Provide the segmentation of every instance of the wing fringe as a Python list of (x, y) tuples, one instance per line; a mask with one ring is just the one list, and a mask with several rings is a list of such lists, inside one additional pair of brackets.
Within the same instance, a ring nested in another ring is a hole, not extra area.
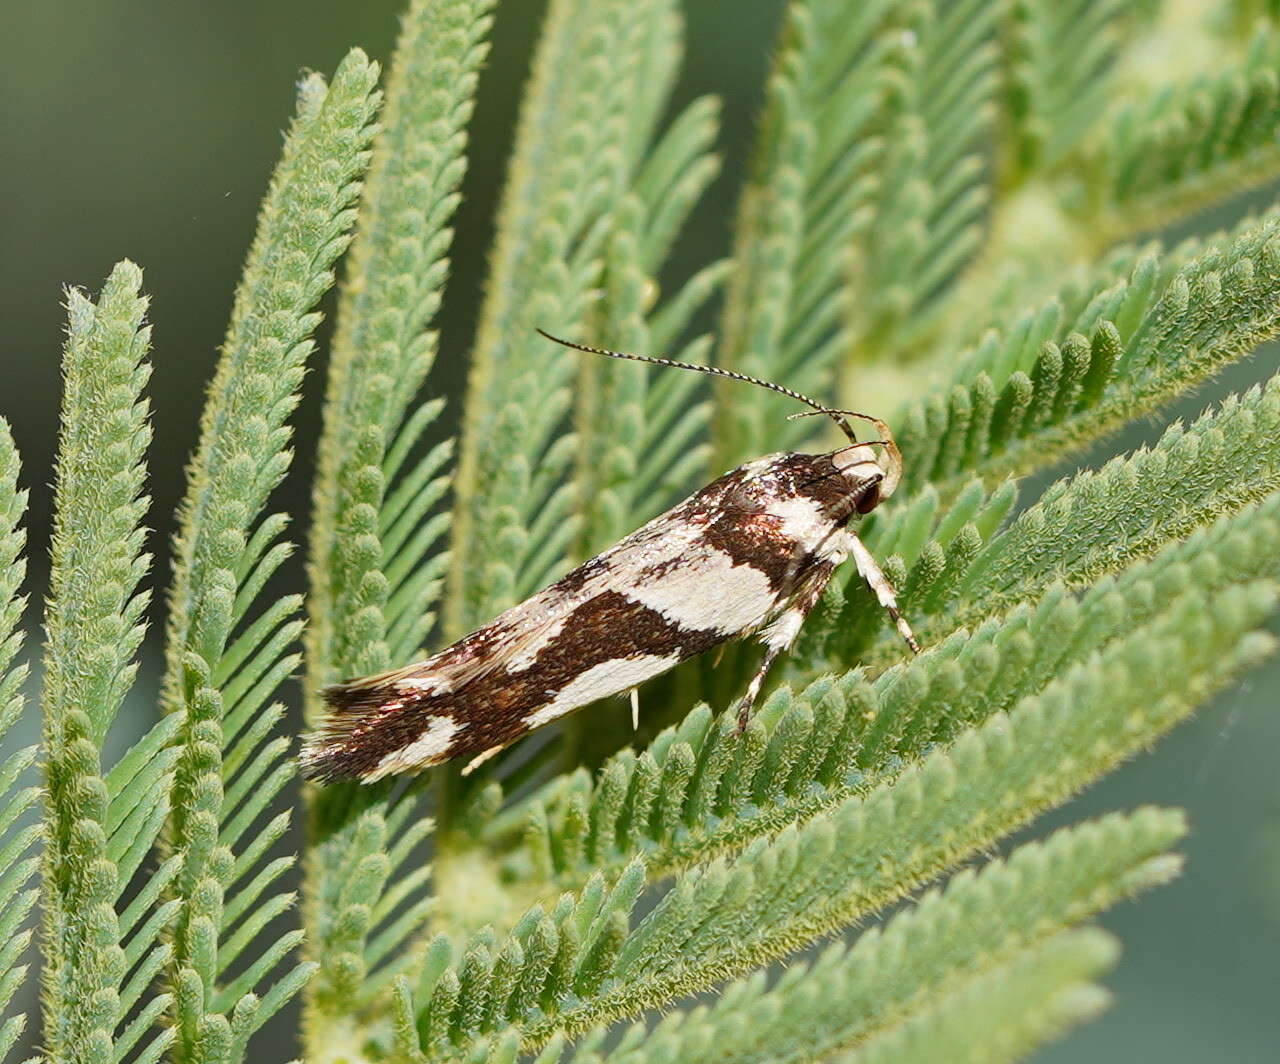
[(314, 782), (328, 783), (366, 777), (371, 767), (385, 751), (372, 750), (366, 729), (388, 704), (403, 697), (395, 687), (401, 670), (327, 686), (320, 691), (329, 712), (304, 740), (300, 755), (300, 769), (303, 777)]

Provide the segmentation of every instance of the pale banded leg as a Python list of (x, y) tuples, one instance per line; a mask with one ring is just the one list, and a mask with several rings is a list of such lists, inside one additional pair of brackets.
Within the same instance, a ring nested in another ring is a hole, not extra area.
[(496, 745), (483, 751), (470, 760), (461, 771), (462, 776), (468, 776), (479, 766), (493, 757), (506, 747), (503, 745)]
[(640, 708), (639, 704), (638, 688), (633, 687), (629, 692), (633, 729), (638, 731), (639, 715)]
[(857, 536), (851, 533), (848, 536), (849, 549), (855, 561), (859, 573), (875, 595), (879, 603), (889, 614), (893, 620), (898, 631), (913, 653), (920, 653), (920, 647), (914, 636), (909, 624), (898, 609), (895, 591), (873, 556)]
[(765, 647), (765, 653), (738, 706), (737, 727), (739, 734), (744, 730), (769, 669), (778, 656), (791, 646), (799, 632), (809, 612), (821, 597), (835, 568), (835, 563), (824, 561), (815, 566), (800, 589), (794, 594), (785, 609), (761, 632), (761, 641)]

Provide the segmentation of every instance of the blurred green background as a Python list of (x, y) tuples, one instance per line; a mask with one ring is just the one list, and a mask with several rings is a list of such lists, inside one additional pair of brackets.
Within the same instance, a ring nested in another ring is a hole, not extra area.
[[(31, 491), (31, 601), (42, 597), (60, 379), (61, 285), (98, 287), (113, 262), (126, 255), (144, 266), (154, 328), (152, 526), (157, 587), (168, 577), (164, 551), (181, 488), (183, 463), (195, 440), (204, 383), (211, 372), (256, 211), (291, 111), (294, 82), (305, 69), (329, 71), (352, 43), (385, 60), (394, 37), (399, 0), (341, 4), (118, 0), (114, 3), (5, 0), (0, 9), (0, 118), (5, 150), (0, 175), (3, 251), (0, 257), (0, 413), (10, 421), (24, 457), (24, 483)], [(1185, 806), (1192, 820), (1186, 874), (1175, 884), (1107, 916), (1104, 923), (1124, 939), (1124, 960), (1110, 982), (1116, 1000), (1109, 1014), (1039, 1058), (1052, 1061), (1280, 1061), (1280, 790), (1275, 763), (1280, 746), (1280, 667), (1273, 663), (1230, 691), (1162, 744), (1035, 828), (1150, 801)], [(454, 250), (454, 273), (443, 319), (442, 353), (432, 384), (454, 397), (459, 394), (515, 109), (544, 6), (540, 0), (509, 0), (501, 5), (472, 130), (473, 148)], [(724, 172), (681, 240), (678, 271), (723, 253), (782, 2), (687, 0), (689, 48), (676, 102), (712, 91), (725, 101)], [(305, 514), (309, 450), (318, 424), (319, 362), (298, 420), (300, 457), (277, 505)], [(1273, 347), (1169, 413), (1185, 415), (1274, 371), (1278, 357)], [(257, 1046), (262, 1061), (290, 1059), (295, 1015), (276, 1018)], [(1165, 415), (1084, 459), (1090, 464), (1159, 434)], [(139, 691), (154, 690), (159, 627), (153, 626)], [(125, 710), (140, 725), (154, 710), (143, 696)], [(22, 742), (39, 732), (32, 704)], [(297, 586), (302, 571), (297, 564), (285, 579)]]

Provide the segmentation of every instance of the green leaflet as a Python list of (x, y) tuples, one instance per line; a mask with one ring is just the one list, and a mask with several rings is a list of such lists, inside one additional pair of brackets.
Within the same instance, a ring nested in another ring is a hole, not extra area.
[(1258, 23), (1242, 63), (1143, 99), (1130, 101), (1111, 124), (1108, 136), (1089, 146), (1084, 164), (1101, 175), (1084, 196), (1083, 207), (1100, 218), (1103, 225), (1115, 234), (1149, 230), (1227, 193), (1257, 186), (1273, 178), (1280, 168), (1277, 134), (1280, 130), (1280, 41), (1272, 24)]
[[(630, 1032), (612, 1058), (619, 1064), (694, 1063), (713, 1051), (717, 1060), (742, 1064), (815, 1059), (858, 1045), (864, 1053), (881, 1041), (896, 1039), (931, 1013), (969, 999), (983, 982), (1014, 988), (1010, 972), (1024, 969), (1044, 951), (1060, 952), (1063, 928), (1141, 889), (1164, 882), (1179, 869), (1179, 859), (1163, 852), (1184, 830), (1179, 814), (1147, 809), (1128, 817), (1114, 816), (1057, 832), (1046, 840), (1020, 846), (1007, 861), (994, 860), (975, 872), (961, 872), (941, 891), (929, 891), (914, 906), (850, 944), (833, 943), (811, 962), (794, 965), (771, 987), (762, 972), (727, 986), (710, 1009), (672, 1015), (646, 1033)], [(1109, 943), (1089, 951), (1095, 963), (1114, 958), (1115, 946)], [(1073, 985), (1081, 978), (1077, 965), (1058, 972)], [(1042, 988), (1021, 991), (1032, 1002), (1044, 996)]]
[(262, 511), (290, 461), (288, 416), (296, 404), (319, 315), (313, 307), (333, 282), (333, 262), (347, 244), (373, 129), (377, 70), (357, 49), (344, 58), (328, 87), (318, 74), (300, 83), (298, 111), (264, 202), (204, 415), (182, 510), (170, 602), (166, 696), (182, 728), (168, 839), (182, 867), (171, 894), (180, 901), (171, 974), (181, 1054), (191, 1062), (242, 1060), (249, 1037), (303, 985), (313, 968), (295, 964), (264, 989), (259, 984), (299, 943), (299, 931), (277, 931), (271, 922), (291, 906), (293, 897), (275, 886), (293, 859), (264, 862), (266, 853), (288, 828), (288, 812), (270, 815), (273, 801), (294, 773), (285, 737), (269, 737), (285, 708), (271, 696), (301, 660), (292, 649), (301, 631), (299, 596), (287, 596), (264, 608), (257, 601), (264, 585), (292, 550), (280, 537), (288, 518)]
[(888, 352), (901, 359), (935, 328), (953, 281), (967, 267), (984, 242), (985, 215), (990, 207), (990, 176), (982, 154), (993, 123), (998, 82), (996, 34), (1001, 8), (979, 0), (950, 4), (905, 4), (905, 21), (887, 71), (888, 86), (882, 123), (886, 154), (876, 169), (877, 188), (870, 225), (856, 240), (847, 311), (854, 334), (844, 341), (846, 371), (841, 392), (859, 403), (862, 365), (883, 360)]
[(850, 1063), (928, 1061), (941, 1043), (957, 1061), (1010, 1062), (1021, 1060), (1044, 1043), (1061, 1036), (1066, 1030), (1096, 1016), (1110, 1002), (1108, 993), (1092, 982), (1113, 967), (1118, 949), (1113, 938), (1095, 929), (1062, 935), (1021, 955), (1000, 969), (982, 974), (969, 985), (929, 1010), (853, 1052), (836, 1058)]
[(1049, 0), (1017, 0), (1011, 6), (1005, 30), (1003, 60), (1006, 67), (1005, 109), (1009, 126), (1004, 163), (1007, 181), (1022, 179), (1031, 172), (1051, 169), (1065, 158), (1093, 128), (1106, 105), (1112, 70), (1126, 34), (1140, 17), (1125, 0), (1090, 0), (1072, 5), (1056, 4)]
[[(375, 147), (338, 313), (313, 502), (306, 672), (310, 719), (318, 719), (317, 694), (324, 685), (344, 677), (381, 671), (412, 659), (431, 627), (447, 556), (440, 550), (449, 525), (447, 512), (432, 516), (448, 486), (449, 443), (425, 449), (419, 445), (443, 407), (440, 400), (417, 402), (417, 394), (436, 357), (436, 337), (429, 327), (440, 303), (449, 264), (450, 226), (465, 168), (466, 124), (470, 116), (479, 68), (487, 52), (489, 0), (422, 0), (409, 10), (392, 60), (381, 132)], [(390, 786), (373, 790), (354, 785), (311, 790), (311, 847), (306, 863), (308, 953), (320, 968), (307, 993), (309, 1044), (318, 1052), (352, 1008), (367, 1004), (408, 961), (404, 947), (427, 914), (429, 869), (418, 847), (430, 829), (413, 794), (389, 801)]]
[(576, 360), (535, 334), (538, 326), (569, 334), (586, 317), (613, 219), (633, 180), (637, 150), (670, 83), (673, 5), (664, 0), (642, 5), (623, 0), (555, 0), (550, 9), (525, 96), (498, 227), (470, 374), (456, 487), (450, 596), (445, 613), (445, 633), (455, 638), (517, 600), (566, 557), (579, 530), (575, 493), (562, 484), (574, 454), (574, 437), (560, 434), (560, 424), (569, 411)]
[(898, 418), (900, 441), (913, 485), (931, 481), (945, 487), (948, 479), (973, 470), (989, 480), (1038, 468), (1193, 387), (1227, 362), (1240, 358), (1280, 331), (1277, 304), (1276, 240), (1280, 221), (1269, 215), (1206, 248), (1171, 272), (1153, 255), (1140, 257), (1126, 278), (1098, 289), (1073, 320), (1065, 319), (1062, 303), (1051, 302), (1036, 314), (1024, 316), (1005, 337), (989, 336), (967, 360), (951, 387), (908, 405)]
[[(833, 384), (835, 363), (849, 338), (843, 319), (848, 315), (855, 240), (873, 219), (874, 170), (886, 150), (878, 123), (886, 106), (893, 67), (893, 31), (902, 25), (901, 4), (888, 0), (871, 3), (790, 4), (777, 62), (767, 84), (768, 97), (753, 170), (743, 193), (735, 235), (733, 274), (721, 327), (720, 364), (754, 375), (781, 379), (797, 391), (822, 396)], [(780, 415), (793, 411), (774, 394), (724, 381), (716, 390), (715, 424), (717, 472), (760, 454), (759, 440), (777, 441), (779, 446), (813, 429), (806, 423), (788, 425)]]
[[(19, 821), (35, 804), (39, 795), (37, 787), (20, 784), (20, 779), (36, 759), (37, 747), (31, 746), (13, 751), (0, 766), (0, 795), (4, 803), (0, 824), (0, 880), (6, 887), (0, 907), (0, 1009), (7, 1013), (13, 997), (27, 976), (27, 965), (16, 963), (32, 938), (31, 930), (24, 926), (38, 896), (38, 890), (29, 885), (40, 861), (28, 855), (40, 832), (36, 825), (19, 825)], [(26, 599), (21, 592), (26, 566), (22, 555), (25, 537), (19, 523), (27, 502), (27, 492), (18, 487), (19, 459), (7, 423), (0, 419), (0, 737), (8, 737), (25, 708), (22, 688), (28, 671), (25, 664), (15, 660), (22, 647), (21, 616)], [(0, 1058), (6, 1056), (25, 1028), (27, 1018), (21, 1013), (6, 1014), (0, 1026)]]
[[(710, 407), (693, 399), (701, 383), (696, 376), (565, 352), (563, 357), (582, 360), (576, 388), (577, 495), (585, 502), (578, 559), (600, 552), (670, 504), (705, 473), (707, 447), (696, 442), (705, 430)], [(717, 133), (715, 100), (696, 100), (653, 144), (634, 182), (636, 191), (619, 205), (604, 257), (604, 297), (590, 324), (594, 335), (615, 348), (633, 352), (667, 351), (687, 323), (716, 292), (725, 271), (721, 263), (703, 269), (667, 299), (654, 303), (655, 278), (677, 229), (719, 167), (709, 148)], [(666, 356), (685, 361), (705, 359), (706, 337), (675, 348)], [(535, 592), (554, 575), (554, 567), (535, 566), (521, 591)], [(560, 559), (555, 551), (546, 553), (552, 565)], [(678, 54), (673, 43), (664, 42), (666, 51)]]
[[(171, 950), (159, 937), (176, 915), (177, 902), (156, 903), (177, 870), (176, 860), (166, 861), (141, 888), (139, 898), (126, 906), (125, 896), (165, 821), (175, 760), (173, 720), (162, 720), (108, 773), (102, 763), (101, 748), (134, 677), (147, 596), (138, 586), (150, 562), (143, 545), (145, 451), (151, 439), (147, 402), (140, 396), (151, 371), (145, 359), (150, 340), (139, 268), (124, 261), (115, 267), (96, 304), (79, 290), (67, 289), (68, 331), (63, 363), (65, 383), (57, 472), (50, 590), (45, 614), (46, 644), (43, 693), (46, 808), (43, 901), (45, 961), (42, 977), (46, 1040), (53, 1060), (109, 1064), (163, 1051), (175, 1032), (153, 1028), (172, 996), (154, 993), (150, 985)], [(8, 904), (6, 945), (29, 899)], [(9, 787), (23, 758), (21, 753), (3, 769)], [(139, 1004), (140, 1020), (120, 1029), (126, 1017)], [(10, 682), (6, 710), (15, 710), (16, 686)], [(22, 883), (20, 866), (9, 870)]]

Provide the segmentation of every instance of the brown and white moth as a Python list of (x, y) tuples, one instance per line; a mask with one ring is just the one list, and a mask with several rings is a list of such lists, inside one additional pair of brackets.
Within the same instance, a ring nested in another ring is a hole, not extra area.
[[(885, 422), (865, 414), (831, 409), (790, 389), (737, 372), (578, 345), (543, 333), (549, 339), (586, 352), (709, 373), (766, 387), (804, 403), (815, 413), (832, 417), (851, 443), (826, 454), (776, 453), (738, 466), (553, 584), (438, 653), (400, 669), (328, 687), (323, 693), (332, 712), (303, 748), (303, 770), (311, 779), (372, 781), (470, 755), (466, 771), (527, 733), (590, 703), (631, 690), (635, 712), (635, 686), (720, 643), (756, 634), (766, 651), (738, 707), (739, 726), (744, 726), (771, 664), (794, 640), (837, 566), (849, 556), (913, 652), (920, 650), (897, 606), (893, 587), (849, 524), (893, 494), (901, 475), (902, 459)], [(879, 438), (859, 442), (847, 416), (873, 424)]]

